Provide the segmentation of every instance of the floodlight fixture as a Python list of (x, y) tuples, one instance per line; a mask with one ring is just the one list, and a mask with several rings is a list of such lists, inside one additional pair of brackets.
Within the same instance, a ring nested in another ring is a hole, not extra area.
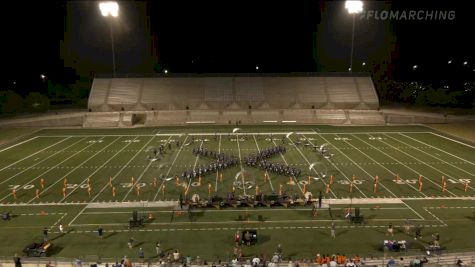
[(349, 14), (354, 14), (361, 13), (363, 10), (363, 2), (361, 1), (353, 1), (349, 0), (345, 2), (345, 8), (348, 10)]
[(345, 3), (345, 7), (352, 16), (352, 33), (351, 48), (350, 61), (349, 72), (352, 72), (353, 56), (354, 45), (355, 25), (355, 15), (363, 11), (363, 2), (361, 1), (353, 1), (347, 0)]
[(106, 17), (110, 16), (114, 17), (118, 17), (119, 11), (119, 6), (117, 2), (113, 1), (109, 1), (105, 2), (100, 2), (99, 4), (99, 8), (101, 12), (102, 15)]
[[(103, 17), (118, 17), (119, 11), (119, 6), (117, 2), (113, 1), (107, 1), (105, 2), (99, 2), (99, 8)], [(111, 45), (112, 59), (113, 75), (114, 79), (116, 76), (116, 70), (115, 55), (114, 40), (112, 22), (110, 19), (110, 31)]]

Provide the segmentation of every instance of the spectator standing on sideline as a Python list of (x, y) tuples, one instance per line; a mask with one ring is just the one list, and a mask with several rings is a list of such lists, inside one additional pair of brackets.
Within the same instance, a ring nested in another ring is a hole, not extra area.
[(162, 251), (161, 252), (161, 247), (159, 241), (157, 241), (155, 245), (156, 255), (159, 256), (161, 255)]
[(279, 261), (281, 261), (283, 257), (283, 250), (281, 246), (281, 244), (278, 244), (276, 252), (279, 258)]
[(393, 227), (392, 223), (389, 223), (389, 225), (387, 231), (387, 235), (389, 234), (392, 238), (394, 235)]
[(421, 230), (422, 232), (421, 226), (418, 225), (416, 228), (415, 233), (415, 235), (414, 239), (416, 240), (422, 238)]
[(434, 246), (438, 246), (436, 247), (440, 246), (440, 237), (439, 233), (435, 233), (433, 234), (434, 242), (433, 240)]
[(239, 230), (237, 231), (236, 231), (234, 239), (235, 241), (236, 246), (239, 246), (240, 244), (241, 235)]
[(20, 267), (22, 266), (20, 256), (19, 258), (18, 254), (15, 254), (14, 259), (15, 267)]
[(103, 240), (103, 229), (100, 225), (98, 229), (98, 234), (101, 240), (102, 238)]
[(140, 247), (139, 250), (138, 255), (139, 253), (139, 257), (143, 263), (144, 261), (144, 251), (142, 247)]
[(48, 228), (46, 227), (45, 226), (43, 230), (44, 242), (48, 242)]
[(336, 226), (334, 222), (332, 222), (331, 227), (331, 236), (332, 238), (336, 238)]

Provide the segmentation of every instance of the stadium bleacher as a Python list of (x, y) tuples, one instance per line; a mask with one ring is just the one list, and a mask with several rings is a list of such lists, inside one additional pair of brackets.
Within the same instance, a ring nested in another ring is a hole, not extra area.
[(175, 77), (165, 76), (154, 78), (95, 78), (92, 86), (88, 105), (89, 111), (84, 122), (83, 127), (124, 127), (133, 126), (135, 122), (132, 115), (120, 115), (124, 112), (132, 112), (144, 117), (144, 125), (154, 126), (159, 125), (177, 125), (198, 122), (207, 122), (225, 124), (240, 122), (251, 124), (269, 122), (295, 121), (296, 123), (311, 124), (384, 124), (384, 116), (377, 111), (379, 104), (376, 92), (369, 76), (315, 76), (298, 74), (283, 76), (270, 75), (256, 76), (180, 76)]

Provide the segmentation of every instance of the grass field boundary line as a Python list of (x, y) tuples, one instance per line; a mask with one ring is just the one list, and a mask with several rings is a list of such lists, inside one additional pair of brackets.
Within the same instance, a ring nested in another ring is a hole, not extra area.
[[(170, 166), (165, 176), (168, 176), (170, 172), (174, 165), (174, 164), (182, 150), (185, 145), (186, 141), (188, 137), (188, 135), (187, 134), (181, 145), (175, 156), (175, 157)], [(157, 191), (153, 199), (153, 201), (155, 201), (160, 191), (160, 190), (165, 182), (165, 180), (163, 180), (159, 187), (158, 185)]]
[(475, 209), (475, 206), (456, 206), (444, 207), (446, 206), (442, 207), (438, 206), (439, 207), (427, 207), (425, 208), (432, 209)]
[[(272, 192), (275, 192), (272, 182), (267, 170), (265, 170), (265, 174), (267, 175), (270, 187), (271, 187)], [(255, 135), (252, 135), (254, 140), (259, 153), (260, 153), (260, 149), (256, 139)]]
[[(443, 174), (447, 176), (447, 178), (452, 177), (451, 175), (448, 175), (436, 168), (415, 157), (404, 151), (400, 150), (397, 150), (408, 156), (425, 165), (437, 171), (438, 172)], [(440, 188), (442, 188), (442, 186), (436, 183), (430, 179), (426, 177), (426, 179), (430, 181), (432, 183)], [(388, 143), (382, 140), (378, 140), (376, 141), (382, 142), (389, 146), (394, 147)], [(451, 194), (455, 196), (457, 195), (451, 192), (451, 191), (447, 189), (446, 191)], [(393, 138), (391, 139), (395, 139), (397, 142), (397, 139)], [(409, 168), (408, 166), (407, 168)]]
[[(472, 176), (475, 176), (475, 174), (469, 172), (454, 165), (453, 164), (446, 161), (441, 158), (434, 156), (433, 155), (418, 148), (411, 145), (408, 146), (414, 149), (416, 149), (433, 158), (441, 161), (446, 164), (447, 164), (464, 172)], [(449, 155), (457, 158), (465, 162), (475, 165), (475, 164), (469, 161), (456, 156), (448, 152), (446, 152), (435, 147), (428, 145), (431, 147), (444, 152)], [(387, 136), (392, 138), (399, 142), (406, 144), (405, 142), (395, 138), (388, 135)], [(414, 138), (410, 137), (406, 135), (401, 135), (416, 141), (419, 142), (421, 142), (420, 141)]]
[[(75, 202), (66, 202), (62, 203), (54, 202), (42, 202), (26, 204), (25, 202), (15, 203), (1, 203), (0, 207), (13, 207), (36, 206), (85, 206), (88, 208), (120, 208), (139, 207), (143, 207), (144, 203), (145, 202), (147, 203), (148, 207), (172, 207), (176, 205), (176, 201), (158, 201), (152, 202), (148, 201), (119, 202), (118, 201), (86, 202), (77, 201)], [(475, 200), (475, 196), (465, 196), (451, 197), (445, 196), (447, 197), (420, 197), (416, 198), (412, 197), (403, 197), (395, 199), (391, 198), (372, 198), (364, 199), (352, 198), (353, 204), (388, 204), (388, 201), (398, 201), (393, 203), (397, 203), (402, 204), (402, 201), (408, 200), (413, 201), (442, 200)], [(323, 203), (325, 200), (336, 202), (331, 205), (336, 205), (345, 204), (338, 201), (347, 201), (346, 204), (350, 204), (350, 198), (345, 199), (343, 198), (335, 198), (333, 199), (323, 199)], [(355, 202), (357, 201), (368, 201), (366, 202)]]
[(427, 209), (427, 207), (423, 207), (423, 209), (438, 221), (444, 225), (444, 226), (448, 226), (444, 221), (439, 218), (434, 214)]
[[(296, 177), (293, 177), (294, 182), (295, 182), (304, 196), (305, 196), (305, 194), (298, 181)], [(282, 152), (279, 152), (280, 155), (284, 161), (286, 165), (289, 165)], [(336, 196), (334, 192), (330, 188), (330, 191), (336, 199)], [(275, 146), (277, 146), (277, 145), (273, 138), (271, 138), (272, 141)], [(311, 163), (307, 160), (306, 160), (310, 167)], [(292, 140), (289, 138), (288, 138), (293, 144), (296, 147)], [(322, 180), (324, 179), (320, 179), (324, 184), (326, 183)], [(301, 150), (298, 150), (302, 156), (303, 156), (300, 151)], [(314, 172), (318, 174), (314, 169)]]
[[(216, 177), (215, 186), (214, 190), (216, 194), (218, 186), (219, 170), (216, 172)], [(220, 154), (221, 149), (221, 145), (222, 137), (220, 134), (219, 138), (218, 149), (218, 154)]]
[[(300, 220), (266, 220), (265, 223), (273, 224), (286, 223), (304, 224), (304, 225), (276, 226), (282, 229), (308, 229), (310, 228), (305, 228), (305, 224), (312, 223), (323, 223), (327, 224), (333, 222), (341, 222), (348, 223), (347, 219), (304, 219)], [(159, 226), (168, 225), (207, 225), (214, 225), (218, 224), (233, 225), (233, 224), (240, 225), (240, 228), (247, 228), (242, 226), (243, 221), (213, 221), (193, 222), (178, 222), (157, 222), (147, 223), (147, 225), (155, 225)], [(70, 226), (75, 227), (106, 226), (128, 226), (127, 223), (82, 223), (70, 225)], [(336, 225), (337, 228), (387, 228), (387, 225)], [(407, 220), (406, 218), (402, 219), (388, 218), (383, 219), (371, 219), (371, 221), (380, 222), (388, 222), (399, 221), (403, 222)], [(263, 222), (256, 220), (244, 221), (247, 224), (257, 224), (262, 225)], [(201, 231), (206, 230), (209, 228), (196, 228), (193, 230)], [(329, 225), (325, 226), (318, 226), (321, 228), (330, 229)], [(425, 221), (421, 219), (410, 219), (413, 221)], [(404, 225), (395, 225), (396, 228), (402, 228)], [(444, 227), (447, 225), (443, 224), (436, 226), (440, 227)], [(123, 232), (128, 232), (132, 230), (124, 229)], [(311, 216), (311, 212), (309, 209), (309, 213)], [(425, 227), (433, 227), (428, 225)], [(146, 229), (138, 229), (143, 231)], [(182, 227), (177, 229), (183, 229)]]
[[(378, 149), (377, 150), (389, 157), (403, 166), (410, 170), (417, 175), (421, 175), (420, 172), (418, 172), (407, 165), (404, 164), (395, 158), (382, 151)], [(430, 179), (424, 175), (421, 176), (433, 184), (440, 188), (442, 188), (441, 186)], [(451, 195), (456, 196), (458, 196), (448, 190), (447, 190)], [(377, 141), (385, 143), (387, 145), (388, 145), (387, 143), (380, 140), (377, 140)], [(357, 138), (360, 140), (361, 140), (360, 138), (356, 137)], [(368, 134), (366, 134), (370, 136), (372, 135)], [(404, 153), (403, 151), (400, 152)], [(372, 146), (371, 143), (370, 145)], [(406, 152), (405, 154), (407, 155)]]
[[(136, 182), (130, 188), (126, 194), (123, 198), (122, 201), (124, 201), (130, 193), (143, 177), (146, 172), (150, 167), (152, 165), (153, 161), (150, 160), (148, 164), (137, 178)], [(170, 135), (165, 144), (165, 145), (170, 141), (171, 137)]]
[(65, 138), (55, 143), (40, 150), (28, 156), (16, 161), (12, 163), (7, 166), (6, 166), (1, 169), (0, 168), (0, 172), (16, 164), (37, 154), (45, 150), (62, 142), (69, 139), (70, 138)]
[[(431, 134), (448, 140), (454, 142), (471, 148), (475, 148), (475, 146), (470, 145), (466, 143), (460, 141), (443, 135), (436, 133), (432, 132), (428, 132)], [(459, 138), (461, 137), (456, 136)], [(468, 141), (470, 141), (469, 139)]]
[[(153, 140), (155, 136), (154, 136), (148, 141), (147, 141), (137, 153), (129, 159), (129, 161), (125, 164), (123, 168), (122, 168), (113, 176), (112, 180), (113, 182), (116, 178), (125, 168), (140, 152), (142, 150)], [(80, 215), (87, 207), (87, 204), (82, 210), (78, 212), (78, 214), (68, 223), (69, 227)], [(107, 188), (108, 184), (107, 184), (103, 186), (103, 188), (91, 199), (91, 203), (93, 201)], [(133, 139), (135, 140), (139, 137), (137, 136)]]
[(75, 145), (85, 139), (87, 138), (82, 138), (77, 141), (66, 147), (56, 152), (37, 162), (29, 166), (18, 173), (17, 173), (13, 175), (7, 179), (0, 182), (0, 185), (5, 183), (15, 177), (22, 173), (23, 173), (32, 168), (45, 161), (50, 158)]
[[(112, 156), (103, 164), (97, 168), (96, 168), (94, 172), (88, 175), (89, 176), (93, 175), (101, 169), (111, 160), (131, 144), (134, 142), (129, 142), (121, 149)], [(62, 202), (74, 192), (83, 184), (87, 181), (87, 178), (86, 178), (76, 187), (67, 194), (65, 198), (64, 196), (59, 202)], [(119, 139), (122, 137), (120, 137), (114, 141), (114, 142)], [(135, 140), (136, 138), (132, 139)], [(112, 144), (111, 142), (110, 146)]]
[[(411, 146), (412, 148), (417, 150), (435, 159), (442, 161), (442, 162), (455, 168), (472, 176), (473, 177), (475, 177), (475, 174), (473, 174), (452, 164), (442, 159), (432, 155), (431, 154), (419, 149), (415, 147)], [(395, 140), (397, 141), (395, 142), (400, 142), (406, 144), (406, 143), (400, 140), (395, 138), (388, 135), (385, 135)], [(473, 187), (469, 186), (468, 186), (469, 188), (474, 189)], [(438, 171), (441, 173), (442, 173), (440, 170), (436, 169)], [(428, 164), (424, 162), (424, 164), (425, 164), (427, 165)], [(419, 161), (422, 162), (424, 161)], [(432, 168), (434, 168), (433, 166)]]
[(5, 148), (1, 149), (0, 152), (1, 153), (7, 150), (12, 148), (23, 144), (33, 140), (39, 137), (37, 136), (35, 136), (33, 137), (23, 141), (16, 144), (14, 144)]
[[(87, 162), (91, 159), (98, 155), (101, 151), (96, 152), (96, 153), (79, 164), (74, 168), (68, 172), (60, 178), (55, 182), (50, 185), (45, 189), (40, 191), (40, 195), (42, 195), (52, 187), (59, 182), (65, 178), (76, 170), (81, 166)], [(104, 149), (106, 148), (117, 141), (117, 140), (121, 138), (119, 137), (112, 142), (103, 148)], [(34, 197), (31, 199), (26, 203), (31, 203), (34, 199), (35, 201), (35, 197)], [(96, 143), (91, 143), (90, 145), (86, 146), (86, 148), (91, 145), (92, 145)], [(39, 178), (38, 176), (36, 179)]]
[[(248, 210), (247, 213), (252, 213), (270, 212), (272, 213), (277, 212), (281, 212), (304, 211), (311, 211), (311, 208), (303, 209), (304, 208), (294, 209), (290, 209), (287, 208), (283, 209), (261, 210)], [(99, 211), (97, 212), (83, 212), (82, 215), (93, 215), (122, 214), (130, 214), (130, 211)], [(204, 211), (204, 213), (216, 213), (237, 212), (241, 213), (244, 211), (241, 209), (209, 209)], [(143, 210), (142, 213), (161, 213), (170, 214), (170, 210)], [(388, 207), (390, 208), (377, 208), (377, 210), (407, 210), (407, 207), (392, 207), (394, 208)], [(375, 210), (372, 208), (360, 207), (360, 210)], [(193, 211), (190, 212), (193, 213)]]
[[(368, 158), (375, 162), (383, 168), (385, 169), (394, 176), (397, 174), (395, 173), (383, 165), (381, 164), (365, 153), (361, 151), (359, 151), (363, 154)], [(404, 183), (406, 184), (417, 192), (425, 197), (427, 197), (427, 195), (422, 192), (419, 192), (417, 188), (416, 188), (412, 185), (408, 183)], [(355, 136), (356, 139), (368, 145), (371, 145), (362, 139)], [(381, 153), (389, 157), (386, 153), (381, 150), (377, 150)], [(349, 145), (352, 146), (354, 146), (353, 145), (348, 142)]]
[[(347, 180), (347, 181), (351, 183), (351, 180), (337, 167), (335, 163), (326, 158), (325, 159), (325, 160), (335, 167)], [(366, 194), (364, 194), (360, 188), (355, 184), (355, 187), (363, 196), (367, 198)], [(332, 144), (326, 140), (323, 136), (320, 136), (318, 132), (315, 131), (315, 135), (316, 133), (318, 136), (319, 137), (326, 141), (326, 142)], [(307, 140), (309, 141), (312, 146), (314, 146), (313, 142), (310, 140), (304, 135), (301, 135)], [(333, 144), (331, 145), (334, 147), (335, 147)], [(340, 149), (339, 151), (341, 152)]]
[(470, 161), (457, 156), (453, 154), (448, 152), (441, 149), (428, 144), (415, 138), (414, 138), (402, 133), (399, 134), (402, 135), (413, 140), (430, 147), (442, 152), (443, 152), (449, 155), (459, 159), (472, 165), (475, 165), (475, 163), (474, 163)]
[[(120, 229), (106, 230), (103, 232), (111, 233), (134, 232), (143, 232), (147, 231), (152, 232), (161, 232), (188, 231), (230, 231), (241, 230), (246, 229), (241, 226), (237, 226), (235, 227), (218, 227), (196, 228), (165, 228), (143, 229), (132, 229), (128, 230)], [(264, 226), (255, 227), (256, 230), (279, 230), (285, 229), (313, 231), (317, 229), (330, 229), (330, 226)], [(374, 228), (387, 228), (387, 225), (352, 225), (338, 226), (337, 224), (336, 229), (346, 229), (367, 228), (365, 229)], [(94, 233), (98, 230), (72, 230), (67, 233), (77, 234), (90, 233)], [(426, 228), (430, 228), (445, 227), (445, 225), (434, 225), (428, 224), (419, 226)], [(93, 225), (71, 225), (74, 226), (80, 227), (83, 226), (101, 226), (98, 224)], [(113, 226), (123, 226), (126, 224), (113, 224), (115, 225), (107, 224)], [(395, 225), (394, 228), (402, 228), (402, 225)], [(60, 234), (60, 232), (53, 231), (52, 234)], [(260, 222), (254, 221), (249, 222), (257, 224)]]
[(52, 212), (50, 213), (27, 213), (15, 214), (13, 215), (24, 216), (46, 216), (51, 215), (49, 216), (63, 215), (68, 213), (58, 212)]
[[(163, 136), (182, 136), (184, 133), (159, 133), (155, 134), (100, 134), (68, 135), (40, 135), (36, 136), (37, 138), (48, 137), (92, 137), (103, 136), (107, 137), (122, 136), (129, 136), (133, 137), (137, 136), (140, 137)], [(244, 132), (241, 134), (250, 135), (285, 135), (289, 132)], [(226, 132), (216, 133), (211, 133), (188, 133), (189, 136), (206, 136), (223, 135), (227, 136), (231, 133)], [(375, 134), (394, 133), (433, 133), (429, 131), (412, 131), (396, 132), (398, 131), (391, 132), (387, 132), (384, 131), (380, 132), (371, 132)], [(338, 134), (367, 134), (367, 132), (331, 132), (323, 133), (322, 131), (321, 135)], [(303, 131), (301, 132), (297, 131), (296, 134), (305, 134), (310, 135), (317, 134), (313, 131)]]

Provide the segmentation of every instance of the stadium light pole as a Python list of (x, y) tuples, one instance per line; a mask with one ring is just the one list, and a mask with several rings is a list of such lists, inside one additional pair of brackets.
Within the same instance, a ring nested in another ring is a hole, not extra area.
[[(100, 2), (99, 4), (99, 8), (103, 17), (118, 17), (119, 7), (118, 3), (114, 1), (109, 1), (107, 2)], [(113, 20), (109, 19), (110, 25), (110, 32), (111, 40), (112, 54), (113, 74), (114, 79), (116, 77), (116, 73), (115, 56), (114, 41), (113, 32), (112, 21)]]
[(352, 15), (352, 36), (351, 47), (350, 64), (349, 71), (352, 72), (353, 57), (354, 45), (354, 41), (355, 21), (355, 15), (363, 11), (363, 2), (361, 1), (357, 1), (347, 0), (345, 3), (345, 8), (347, 9), (348, 13)]

